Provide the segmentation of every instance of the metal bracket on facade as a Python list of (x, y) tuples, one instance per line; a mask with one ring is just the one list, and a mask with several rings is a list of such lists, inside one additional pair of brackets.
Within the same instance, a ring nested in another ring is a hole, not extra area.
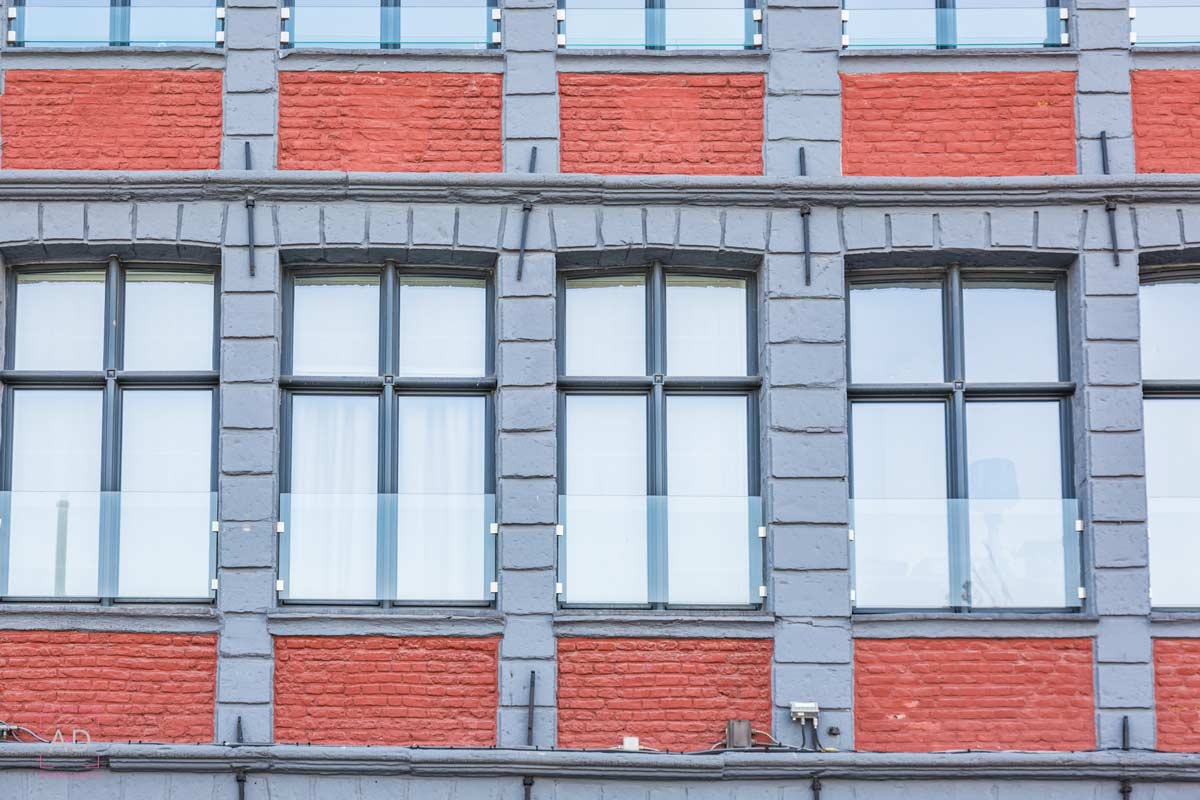
[(560, 582), (556, 582), (555, 587), (555, 595), (563, 595), (563, 584)]
[(490, 533), (494, 535), (499, 535), (499, 527), (498, 523), (490, 523)]
[(1077, 519), (1075, 522), (1075, 531), (1081, 534), (1084, 532), (1084, 524), (1082, 519)]
[(489, 590), (491, 594), (498, 594), (499, 589), (499, 585), (498, 581), (492, 581), (489, 586)]
[(850, 591), (850, 602), (853, 607), (856, 601), (856, 591), (852, 588)]
[[(528, 229), (529, 218), (533, 208), (532, 203), (526, 202), (522, 207), (523, 214), (519, 247), (519, 253), (517, 267), (517, 281), (522, 280)], [(530, 151), (529, 172), (531, 174), (535, 172), (537, 159), (538, 146), (533, 146)]]
[(561, 537), (564, 535), (564, 526), (561, 524), (557, 524), (555, 527), (556, 536)]
[(278, 579), (276, 582), (276, 588), (275, 586), (277, 592), (283, 592), (285, 587), (284, 580)]
[[(247, 211), (247, 221), (248, 227), (247, 231), (248, 247), (249, 252), (248, 257), (249, 275), (253, 277), (256, 271), (255, 256), (255, 240), (254, 219), (255, 197), (251, 195), (246, 198), (245, 203)], [(252, 171), (252, 162), (251, 145), (249, 141), (244, 141), (244, 150), (245, 170)]]
[(761, 598), (767, 598), (767, 587), (764, 585), (760, 585), (758, 588), (758, 596)]
[(802, 205), (800, 211), (801, 217), (804, 259), (804, 282), (806, 286), (811, 285), (812, 272), (811, 265), (810, 226), (810, 221), (811, 207), (807, 205)]
[(218, 521), (213, 520), (211, 524), (211, 533), (215, 534), (219, 533), (220, 526)]
[(1106, 175), (1110, 174), (1110, 169), (1108, 148), (1107, 133), (1105, 129), (1100, 132), (1100, 137), (1099, 141), (1100, 145), (1102, 173)]
[(767, 538), (767, 530), (765, 526), (759, 526), (757, 530), (758, 538), (763, 539)]
[(276, 522), (276, 533), (281, 534), (285, 532), (285, 523), (281, 520)]
[(848, 528), (848, 541), (855, 541), (855, 532), (853, 528)]
[(1114, 267), (1120, 267), (1119, 250), (1119, 245), (1116, 220), (1117, 203), (1113, 200), (1107, 200), (1105, 206), (1108, 222)]
[(1087, 592), (1085, 587), (1079, 586), (1077, 592), (1079, 600), (1084, 600), (1087, 596)]
[(210, 584), (211, 590), (215, 591), (218, 590), (219, 582), (218, 578), (212, 578)]

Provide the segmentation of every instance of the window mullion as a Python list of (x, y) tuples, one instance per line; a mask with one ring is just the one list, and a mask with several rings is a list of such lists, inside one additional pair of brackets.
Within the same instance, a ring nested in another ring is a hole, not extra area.
[(119, 543), (120, 435), (120, 387), (115, 376), (120, 365), (121, 319), (121, 290), (124, 272), (118, 258), (114, 256), (109, 258), (106, 270), (104, 353), (105, 380), (101, 440), (100, 530), (99, 534), (98, 593), (106, 604), (116, 595), (118, 586)]
[(393, 388), (386, 384), (381, 395), (380, 492), (378, 507), (377, 546), (377, 586), (379, 597), (385, 606), (390, 607), (396, 595), (396, 557), (398, 545), (398, 499), (396, 494), (398, 490), (396, 432), (398, 398)]
[(130, 38), (131, 32), (131, 5), (130, 0), (110, 0), (110, 33), (109, 46), (127, 46), (131, 44)]
[(950, 451), (948, 476), (949, 482), (949, 544), (950, 606), (970, 609), (971, 604), (970, 569), (969, 515), (966, 506), (968, 494), (968, 472), (966, 432), (965, 363), (965, 341), (963, 311), (962, 277), (958, 265), (952, 265), (948, 273), (946, 285), (946, 329), (948, 378), (953, 386), (949, 407), (948, 447)]

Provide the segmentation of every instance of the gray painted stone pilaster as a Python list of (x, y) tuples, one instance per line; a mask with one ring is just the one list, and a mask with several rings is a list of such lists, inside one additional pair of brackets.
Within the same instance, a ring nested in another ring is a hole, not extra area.
[(1151, 647), (1146, 495), (1140, 373), (1138, 298), (1138, 262), (1128, 208), (1117, 215), (1121, 265), (1114, 266), (1104, 208), (1088, 209), (1084, 245), (1071, 296), (1078, 317), (1073, 322), (1073, 337), (1080, 345), (1072, 373), (1076, 378), (1076, 476), (1085, 528), (1085, 564), (1090, 564), (1087, 606), (1100, 618), (1095, 642), (1098, 743), (1100, 748), (1120, 747), (1123, 716), (1130, 716), (1132, 747), (1152, 748), (1155, 734), (1153, 674)]
[(764, 170), (768, 176), (789, 177), (798, 175), (798, 149), (804, 146), (808, 173), (812, 176), (835, 176), (841, 174), (841, 105), (838, 61), (841, 37), (841, 3), (837, 0), (769, 0), (764, 20), (765, 44), (770, 51), (769, 69), (766, 80)]
[(221, 277), (220, 351), (221, 355), (218, 607), (224, 619), (218, 641), (217, 741), (234, 741), (237, 721), (241, 717), (245, 742), (266, 742), (272, 740), (273, 646), (267, 627), (267, 612), (274, 604), (276, 542), (275, 523), (278, 505), (278, 374), (280, 334), (279, 264), (269, 206), (256, 207), (255, 275), (250, 275), (246, 208), (238, 202), (227, 205)]
[(277, 0), (226, 0), (226, 65), (223, 88), (224, 95), (222, 165), (226, 169), (245, 169), (244, 142), (251, 142), (253, 168), (270, 169), (276, 166), (278, 85), (276, 66), (279, 45), (280, 17)]
[(503, 34), (506, 59), (503, 94), (503, 126), (505, 171), (523, 172), (528, 170), (531, 147), (538, 147), (537, 172), (558, 172), (559, 121), (556, 66), (556, 0), (505, 0), (503, 12)]
[[(771, 562), (768, 605), (776, 614), (773, 693), (774, 736), (785, 744), (801, 745), (803, 731), (789, 716), (790, 701), (817, 702), (821, 709), (821, 736), (824, 746), (845, 749), (852, 745), (852, 685), (848, 527), (848, 440), (846, 418), (846, 352), (843, 259), (840, 252), (836, 211), (820, 207), (811, 214), (812, 284), (805, 284), (800, 211), (785, 209), (771, 212), (769, 247), (763, 271), (764, 312), (761, 334), (765, 384), (763, 403), (763, 466), (766, 490), (765, 506)], [(829, 733), (830, 727), (840, 728), (840, 737)]]
[(549, 210), (539, 207), (531, 213), (522, 280), (517, 280), (518, 253), (522, 214), (518, 208), (508, 209), (497, 271), (497, 360), (496, 435), (499, 537), (499, 607), (506, 617), (501, 649), (498, 745), (523, 746), (526, 742), (531, 671), (536, 673), (533, 744), (544, 747), (554, 745), (556, 732), (556, 651), (554, 633), (557, 494), (555, 312), (555, 258), (551, 251)]
[(1134, 151), (1129, 71), (1131, 66), (1129, 33), (1130, 26), (1127, 0), (1077, 0), (1072, 34), (1079, 48), (1076, 108), (1080, 174), (1102, 174), (1100, 135), (1103, 130), (1107, 133), (1109, 169), (1112, 174), (1134, 172)]

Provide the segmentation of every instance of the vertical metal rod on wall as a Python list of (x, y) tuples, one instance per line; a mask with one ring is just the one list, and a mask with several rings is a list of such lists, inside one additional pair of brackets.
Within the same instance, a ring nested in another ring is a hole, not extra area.
[(534, 734), (535, 691), (536, 683), (536, 671), (531, 670), (530, 674), (527, 721), (527, 746), (533, 746)]
[[(256, 272), (255, 255), (255, 238), (254, 219), (255, 199), (252, 194), (246, 197), (245, 205), (247, 209), (249, 254), (248, 263), (250, 276), (254, 276)], [(245, 170), (252, 171), (251, 145), (249, 141), (244, 141), (244, 150)]]
[[(809, 216), (812, 209), (807, 205), (803, 205), (800, 210), (801, 216), (804, 256), (804, 281), (806, 286), (811, 285), (811, 259), (810, 236), (810, 223)], [(798, 167), (800, 177), (807, 177), (806, 151), (804, 147), (800, 147), (798, 151)]]
[(1102, 169), (1103, 174), (1108, 175), (1110, 171), (1108, 147), (1107, 134), (1105, 129), (1100, 132), (1100, 142)]
[[(529, 217), (533, 207), (531, 203), (527, 202), (522, 205), (522, 222), (517, 269), (517, 280), (520, 281), (523, 277), (523, 267), (525, 255)], [(530, 154), (529, 173), (534, 173), (536, 168), (538, 146), (532, 146)]]
[(1117, 207), (1116, 202), (1112, 200), (1107, 200), (1105, 206), (1108, 222), (1114, 267), (1120, 267), (1119, 252), (1119, 246), (1116, 221), (1116, 213)]

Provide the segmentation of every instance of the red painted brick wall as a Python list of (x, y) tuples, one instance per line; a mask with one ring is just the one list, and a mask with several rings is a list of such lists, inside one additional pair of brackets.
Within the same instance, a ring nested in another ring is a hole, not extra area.
[(143, 741), (189, 743), (212, 742), (216, 676), (216, 636), (211, 634), (148, 634), (60, 631), (0, 631), (0, 720), (25, 726), (50, 739), (58, 729), (69, 742), (74, 728), (87, 730), (94, 741)]
[(435, 745), (490, 746), (496, 744), (496, 718), (498, 702), (498, 638), (407, 637), (365, 636), (343, 637), (315, 636), (275, 637), (275, 739), (279, 742), (308, 742), (324, 744)]
[(1200, 752), (1200, 639), (1159, 638), (1154, 640), (1155, 683), (1157, 730), (1157, 746), (1159, 750), (1181, 752)]
[(623, 736), (638, 736), (644, 746), (675, 750), (706, 749), (723, 738), (725, 723), (733, 718), (750, 719), (757, 730), (771, 731), (771, 666), (773, 643), (769, 640), (730, 639), (564, 638), (558, 641), (558, 746), (573, 748), (601, 748), (619, 746)]
[(197, 170), (219, 168), (222, 117), (222, 75), (213, 70), (113, 70), (8, 70), (4, 76), (4, 90), (0, 98), (0, 134), (3, 138), (0, 168), (15, 169)]
[(1138, 173), (1200, 173), (1200, 70), (1136, 70), (1131, 73), (1132, 105), (1135, 141), (1136, 168)]
[(279, 118), (279, 167), (283, 169), (397, 172), (500, 172), (502, 168), (501, 109), (502, 75), (479, 73), (400, 73), (282, 72), (280, 77)]
[(1088, 639), (1018, 638), (916, 638), (912, 639), (858, 639), (855, 644), (855, 740), (857, 749), (896, 752), (926, 752), (952, 749), (1084, 751), (1095, 747), (1092, 641)]
[(1076, 174), (1074, 99), (1076, 76), (1074, 72), (916, 73), (843, 74), (843, 172), (847, 175), (902, 176), (991, 176)]
[(617, 174), (762, 175), (764, 76), (743, 74), (559, 74), (562, 172)]

